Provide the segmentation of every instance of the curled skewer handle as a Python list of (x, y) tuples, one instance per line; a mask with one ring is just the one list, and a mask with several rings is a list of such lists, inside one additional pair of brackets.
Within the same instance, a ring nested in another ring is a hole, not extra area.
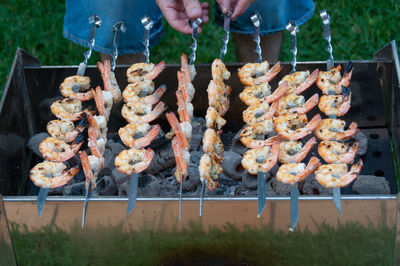
[(320, 15), (323, 22), (323, 35), (324, 39), (328, 42), (326, 49), (329, 53), (329, 57), (327, 61), (327, 70), (329, 70), (334, 66), (333, 49), (331, 43), (330, 23), (331, 23), (330, 17), (326, 9), (320, 11)]
[(143, 53), (145, 55), (146, 59), (146, 63), (149, 63), (149, 54), (150, 56), (149, 47), (149, 33), (154, 24), (153, 23), (149, 16), (146, 16), (142, 18), (141, 23), (142, 23), (144, 27), (144, 31), (143, 44), (145, 47), (145, 49)]
[(97, 15), (95, 14), (89, 17), (89, 24), (91, 25), (89, 39), (88, 43), (89, 45), (89, 50), (84, 53), (84, 58), (85, 56), (84, 62), (80, 63), (77, 74), (83, 76), (86, 69), (87, 64), (92, 52), (95, 43), (95, 39), (96, 29), (101, 26), (101, 18)]
[(198, 18), (193, 21), (189, 20), (189, 24), (193, 25), (192, 26), (192, 33), (193, 43), (191, 46), (192, 52), (189, 59), (191, 59), (190, 60), (189, 64), (192, 65), (194, 64), (196, 57), (197, 44), (198, 28), (201, 23), (202, 23), (202, 19), (200, 18)]
[(297, 42), (296, 37), (299, 30), (299, 29), (296, 23), (292, 21), (288, 21), (290, 22), (286, 25), (286, 28), (289, 32), (291, 35), (291, 51), (293, 55), (292, 62), (291, 60), (292, 69), (291, 73), (295, 72), (296, 70), (297, 58), (296, 60), (297, 52)]
[(252, 22), (254, 26), (253, 37), (254, 42), (255, 40), (256, 45), (255, 52), (256, 52), (258, 56), (257, 61), (258, 63), (262, 62), (262, 52), (260, 44), (260, 31), (261, 17), (258, 12), (253, 12), (250, 17)]
[(227, 48), (229, 40), (230, 24), (230, 17), (232, 14), (232, 12), (228, 12), (227, 14), (224, 14), (224, 27), (225, 35), (223, 39), (222, 38), (223, 44), (223, 46), (220, 51), (220, 57), (221, 61), (223, 61), (225, 56), (227, 52)]
[(122, 21), (118, 21), (120, 22), (115, 23), (112, 28), (113, 34), (114, 32), (113, 45), (114, 49), (112, 54), (111, 71), (114, 71), (115, 69), (116, 64), (116, 60), (118, 56), (118, 46), (119, 36), (118, 32), (120, 31), (124, 33), (126, 32), (126, 28), (123, 22)]

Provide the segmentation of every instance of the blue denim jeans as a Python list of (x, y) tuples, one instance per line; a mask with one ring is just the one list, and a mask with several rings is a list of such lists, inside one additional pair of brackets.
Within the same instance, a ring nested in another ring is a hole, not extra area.
[[(97, 29), (94, 50), (107, 54), (111, 54), (113, 50), (113, 36), (112, 27), (116, 22), (123, 21), (127, 29), (126, 33), (120, 33), (118, 48), (119, 54), (132, 54), (141, 52), (145, 49), (142, 43), (144, 29), (141, 20), (146, 14), (153, 20), (154, 25), (150, 33), (150, 47), (154, 46), (158, 44), (163, 34), (163, 25), (162, 14), (154, 0), (115, 0), (111, 1), (103, 0), (66, 0), (66, 13), (64, 19), (64, 36), (68, 39), (78, 44), (88, 47), (88, 43), (90, 27), (88, 21), (89, 16), (96, 14), (102, 19), (102, 26)], [(312, 15), (314, 11), (314, 4), (312, 0), (258, 0), (250, 6), (248, 10), (239, 18), (231, 23), (231, 31), (246, 34), (252, 34), (253, 30), (253, 25), (250, 19), (250, 14), (256, 10), (260, 13), (262, 20), (260, 31), (261, 35), (270, 34), (284, 29), (289, 20), (293, 20), (299, 25), (305, 23)], [(217, 24), (223, 25), (223, 19), (218, 7), (215, 18)]]

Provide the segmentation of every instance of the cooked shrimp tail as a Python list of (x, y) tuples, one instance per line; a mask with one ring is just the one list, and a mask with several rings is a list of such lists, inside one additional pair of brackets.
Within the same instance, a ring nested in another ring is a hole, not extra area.
[(149, 114), (142, 116), (141, 122), (146, 122), (148, 123), (156, 119), (163, 113), (166, 108), (164, 103), (163, 102), (159, 102)]
[(312, 148), (317, 142), (316, 138), (314, 137), (313, 137), (308, 141), (307, 141), (300, 152), (294, 155), (294, 158), (296, 162), (300, 162), (305, 158)]
[(146, 147), (151, 144), (153, 140), (157, 137), (161, 129), (159, 125), (157, 124), (158, 125), (154, 125), (153, 127), (148, 133), (145, 137), (139, 138), (135, 140), (135, 148), (139, 149), (142, 148)]
[(80, 153), (80, 157), (82, 168), (84, 172), (86, 178), (85, 185), (86, 190), (89, 184), (89, 180), (91, 180), (91, 184), (92, 184), (91, 190), (95, 188), (96, 186), (96, 181), (93, 173), (92, 168), (90, 164), (89, 159), (85, 150)]
[(148, 79), (153, 80), (165, 69), (166, 65), (164, 61), (161, 61), (160, 63), (155, 66), (153, 70), (149, 72), (144, 75), (143, 76), (144, 79)]
[(270, 103), (274, 101), (278, 100), (283, 97), (288, 90), (289, 90), (289, 86), (287, 81), (284, 81), (272, 94), (266, 97), (268, 103)]
[(282, 67), (279, 61), (274, 65), (274, 66), (270, 68), (268, 72), (263, 76), (256, 78), (254, 83), (257, 85), (267, 82), (271, 81), (282, 69)]
[(178, 171), (175, 176), (176, 177), (178, 182), (180, 183), (182, 178), (183, 178), (183, 180), (187, 177), (188, 173), (187, 167), (187, 163), (185, 160), (185, 154), (183, 153), (187, 152), (186, 148), (181, 142), (177, 136), (175, 136), (172, 140), (172, 145), (177, 166), (178, 170)]
[(343, 187), (347, 186), (358, 177), (358, 176), (361, 171), (363, 164), (362, 160), (360, 159), (357, 163), (352, 165), (350, 171), (341, 177), (342, 181)]
[(318, 167), (322, 165), (322, 164), (319, 159), (315, 156), (314, 156), (310, 158), (310, 160), (307, 165), (305, 170), (299, 174), (298, 175), (298, 182), (299, 182), (303, 180), (308, 176), (318, 169)]
[(313, 84), (314, 84), (318, 77), (319, 71), (319, 69), (315, 69), (308, 77), (305, 81), (300, 84), (296, 89), (295, 94), (299, 95), (300, 94), (307, 89)]
[(180, 124), (175, 114), (171, 112), (165, 114), (169, 123), (175, 134), (179, 139), (183, 146), (184, 147), (188, 147), (188, 142), (183, 132)]

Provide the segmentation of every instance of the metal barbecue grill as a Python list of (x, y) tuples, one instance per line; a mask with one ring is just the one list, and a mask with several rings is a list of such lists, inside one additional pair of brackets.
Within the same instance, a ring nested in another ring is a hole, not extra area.
[[(354, 71), (351, 83), (352, 94), (352, 108), (343, 118), (348, 124), (355, 120), (369, 141), (367, 154), (363, 156), (364, 166), (360, 175), (384, 176), (390, 185), (390, 194), (380, 195), (365, 195), (353, 194), (351, 186), (342, 189), (343, 216), (338, 214), (332, 201), (332, 196), (299, 196), (300, 219), (298, 228), (303, 229), (317, 230), (316, 225), (324, 222), (335, 225), (339, 222), (358, 221), (366, 226), (370, 222), (374, 225), (385, 223), (390, 226), (394, 226), (396, 222), (397, 196), (398, 190), (396, 174), (399, 166), (393, 163), (400, 160), (400, 111), (399, 107), (400, 97), (398, 92), (400, 73), (396, 45), (393, 41), (377, 52), (372, 60), (354, 61)], [(51, 222), (68, 230), (69, 226), (81, 220), (83, 196), (49, 196), (42, 217), (37, 216), (36, 202), (37, 188), (32, 185), (29, 176), (29, 171), (40, 159), (27, 148), (27, 142), (34, 134), (45, 131), (46, 124), (52, 116), (48, 107), (42, 100), (60, 96), (58, 87), (65, 77), (76, 74), (77, 66), (41, 66), (40, 61), (20, 48), (16, 53), (0, 106), (0, 147), (2, 155), (0, 159), (0, 192), (3, 196), (9, 220), (14, 222), (27, 224), (28, 228), (36, 228)], [(201, 221), (205, 229), (209, 225), (222, 226), (229, 222), (241, 227), (246, 224), (255, 226), (270, 225), (277, 229), (288, 230), (290, 221), (290, 201), (288, 196), (280, 196), (272, 197), (267, 194), (267, 205), (261, 218), (257, 219), (257, 197), (205, 197), (203, 216), (199, 217), (198, 206), (199, 197), (183, 197), (182, 219), (178, 226), (188, 225), (190, 221)], [(99, 224), (110, 225), (122, 224), (137, 229), (150, 222), (158, 229), (173, 228), (178, 224), (178, 196), (171, 198), (138, 198), (134, 212), (126, 219), (127, 197), (104, 197), (90, 197), (91, 203), (87, 210), (86, 225), (93, 226)], [(246, 107), (238, 97), (243, 88), (237, 77), (237, 69), (243, 65), (235, 63), (227, 64), (227, 68), (233, 74), (227, 83), (232, 87), (231, 106), (225, 117), (228, 122), (223, 131), (238, 131), (243, 125), (242, 112)], [(206, 89), (211, 78), (210, 64), (196, 64), (197, 75), (193, 82), (197, 92), (193, 102), (196, 117), (204, 117), (208, 105)], [(176, 74), (180, 65), (168, 65), (155, 82), (156, 87), (166, 83), (167, 91), (162, 99), (171, 111), (176, 111), (176, 102), (175, 91), (177, 87)], [(120, 114), (121, 104), (115, 106), (108, 124), (109, 132), (116, 132), (125, 122)], [(326, 62), (298, 62), (296, 66), (297, 71), (320, 69), (326, 71)], [(102, 85), (101, 76), (95, 66), (88, 66), (86, 72), (91, 79), (91, 87)], [(121, 65), (115, 68), (115, 74), (121, 88), (125, 88), (127, 83), (125, 74), (128, 66)], [(279, 80), (291, 71), (291, 64), (283, 63), (283, 69), (270, 85), (275, 88)], [(164, 115), (153, 123), (159, 123), (166, 133), (170, 129)], [(304, 93), (306, 100), (319, 89), (314, 85)], [(307, 116), (311, 117), (318, 111), (315, 107)], [(336, 61), (344, 66), (346, 62)]]

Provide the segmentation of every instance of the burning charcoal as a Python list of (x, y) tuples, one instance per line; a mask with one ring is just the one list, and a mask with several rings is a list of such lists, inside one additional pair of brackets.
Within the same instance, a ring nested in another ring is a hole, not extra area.
[(230, 186), (226, 187), (225, 191), (224, 192), (224, 196), (235, 196), (237, 188), (240, 186), (238, 185), (234, 186)]
[(114, 181), (117, 185), (118, 186), (122, 184), (130, 179), (130, 176), (122, 173), (118, 171), (119, 170), (115, 168), (115, 169), (112, 170), (112, 176), (114, 180)]
[[(147, 174), (142, 174), (144, 175), (139, 175), (138, 196), (145, 197), (154, 197), (159, 195), (161, 190), (161, 186), (159, 181), (155, 176)], [(129, 188), (128, 191), (126, 192), (129, 192)]]
[(273, 178), (271, 184), (272, 187), (275, 192), (279, 195), (290, 195), (290, 185), (288, 184), (283, 183), (279, 181), (275, 178)]
[(381, 177), (369, 175), (360, 175), (355, 181), (352, 187), (353, 192), (355, 192), (361, 194), (390, 194), (390, 189), (389, 184), (385, 177)]
[(255, 189), (249, 190), (242, 184), (240, 184), (237, 188), (235, 192), (235, 195), (240, 196), (257, 196), (257, 190)]
[(235, 152), (231, 151), (225, 151), (224, 154), (224, 160), (222, 164), (222, 168), (223, 168), (225, 174), (229, 177), (235, 180), (240, 180), (242, 179), (242, 175), (244, 175), (245, 171), (241, 164), (242, 156), (239, 154)]
[(170, 176), (162, 180), (161, 187), (160, 196), (163, 197), (176, 197), (179, 190), (179, 186), (174, 176)]
[(125, 182), (118, 186), (118, 196), (120, 196), (124, 197), (128, 196), (129, 190), (129, 180)]
[(272, 179), (268, 181), (267, 180), (266, 189), (266, 193), (267, 197), (273, 196), (277, 196), (278, 194), (273, 190), (272, 185)]
[(224, 186), (227, 187), (231, 186), (235, 186), (241, 183), (241, 182), (236, 180), (232, 180), (231, 178), (227, 176), (223, 173), (222, 173), (219, 178), (219, 183)]
[(117, 189), (116, 185), (113, 180), (111, 176), (103, 176), (98, 182), (97, 180), (97, 184), (99, 195), (109, 196), (113, 196), (117, 194)]
[(115, 156), (116, 156), (123, 150), (128, 149), (125, 146), (117, 142), (111, 141), (113, 140), (108, 140), (107, 143), (106, 147), (109, 148), (114, 155)]
[(238, 153), (238, 154), (242, 155), (249, 149), (241, 143), (240, 139), (240, 135), (241, 129), (240, 131), (236, 133), (232, 140), (231, 150), (234, 152)]
[(357, 152), (357, 156), (361, 156), (366, 154), (368, 145), (368, 137), (361, 131), (359, 131), (353, 138), (359, 142), (359, 147)]
[(303, 195), (332, 195), (332, 189), (325, 188), (325, 187), (321, 185), (316, 181), (315, 176), (316, 175), (312, 174), (306, 178), (299, 186), (300, 190)]
[(242, 176), (242, 182), (243, 186), (247, 189), (251, 189), (252, 190), (257, 188), (257, 177), (256, 175), (252, 175), (245, 171)]
[(200, 176), (198, 168), (198, 164), (195, 164), (191, 162), (189, 167), (188, 170), (188, 176), (185, 180), (183, 184), (183, 191), (194, 191), (200, 184)]
[(191, 149), (191, 150), (196, 151), (201, 147), (202, 137), (205, 131), (205, 119), (197, 117), (194, 117), (192, 123), (192, 138), (190, 143)]
[(167, 143), (169, 144), (162, 147), (161, 147), (155, 151), (156, 153), (154, 158), (152, 162), (146, 171), (146, 173), (152, 174), (154, 175), (165, 169), (175, 165), (175, 158), (174, 156), (172, 147), (170, 143)]
[(77, 183), (69, 185), (64, 186), (63, 195), (66, 196), (81, 196), (85, 195), (85, 182), (79, 182), (81, 183)]
[(47, 133), (43, 132), (35, 135), (29, 140), (28, 145), (29, 149), (30, 149), (38, 156), (42, 158), (44, 158), (43, 157), (39, 150), (39, 144), (46, 138), (50, 136)]
[(104, 157), (105, 161), (104, 166), (100, 173), (102, 175), (111, 175), (113, 169), (115, 169), (115, 167), (114, 163), (115, 157), (111, 150), (110, 149), (106, 149), (104, 153)]

